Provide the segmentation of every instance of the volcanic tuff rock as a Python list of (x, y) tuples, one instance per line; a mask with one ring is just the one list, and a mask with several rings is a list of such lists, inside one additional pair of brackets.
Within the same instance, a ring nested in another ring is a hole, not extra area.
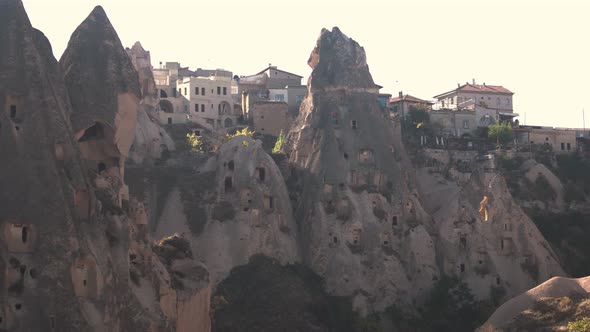
[(298, 195), (296, 213), (302, 232), (301, 239), (304, 262), (326, 279), (328, 290), (340, 295), (353, 295), (358, 310), (382, 309), (394, 302), (409, 304), (427, 291), (439, 274), (435, 258), (435, 242), (428, 229), (432, 228), (431, 218), (423, 211), (410, 171), (409, 162), (399, 138), (399, 128), (377, 104), (378, 87), (374, 83), (368, 69), (364, 50), (353, 40), (344, 35), (337, 27), (330, 31), (323, 29), (308, 63), (313, 69), (308, 85), (309, 93), (302, 105), (299, 116), (288, 134), (290, 160), (296, 168), (288, 182)]
[[(129, 86), (139, 86), (132, 66), (102, 10), (97, 7), (86, 24), (88, 35), (100, 36), (96, 31), (111, 31), (107, 39), (96, 38), (90, 41), (85, 36), (81, 42), (87, 50), (100, 49), (100, 45), (107, 45), (128, 60), (128, 68), (121, 68), (119, 73), (131, 75), (110, 80), (104, 75), (106, 62), (84, 63), (90, 68), (83, 68), (76, 61), (85, 61), (84, 57), (76, 57), (77, 42), (70, 42), (68, 68), (83, 75), (87, 70), (98, 74), (81, 82), (74, 93), (85, 92), (74, 97), (78, 110), (72, 110), (62, 71), (51, 52), (51, 46), (42, 33), (32, 28), (20, 0), (1, 0), (0, 7), (0, 152), (4, 157), (0, 167), (0, 236), (0, 329), (14, 331), (152, 331), (187, 330), (185, 321), (191, 321), (191, 330), (198, 325), (205, 331), (209, 330), (208, 307), (209, 289), (207, 272), (197, 263), (187, 259), (163, 268), (157, 273), (158, 257), (153, 253), (146, 227), (146, 218), (142, 208), (126, 195), (122, 182), (122, 163), (126, 150), (120, 139), (124, 138), (121, 114), (133, 113), (136, 107), (133, 103), (135, 95), (122, 97), (122, 107), (108, 110), (109, 102), (100, 99), (118, 95), (115, 86), (126, 80)], [(172, 301), (157, 303), (166, 294), (177, 294), (180, 285), (167, 282), (167, 274), (185, 270), (201, 271), (197, 280), (182, 281), (184, 297)], [(79, 135), (74, 135), (69, 118), (77, 116), (77, 125), (81, 126)], [(145, 259), (144, 266), (135, 260), (139, 254)], [(87, 86), (103, 86), (102, 90), (94, 91)], [(151, 309), (146, 310), (145, 298), (150, 299)], [(85, 118), (96, 122), (88, 128)], [(176, 312), (183, 308), (193, 308), (188, 312)], [(146, 273), (137, 275), (138, 270)]]
[(70, 128), (69, 117), (71, 110), (60, 68), (52, 53), (50, 44), (43, 34), (31, 26), (21, 2), (14, 0), (2, 0), (0, 4), (0, 144), (2, 159), (0, 165), (0, 223), (1, 229), (0, 258), (0, 330), (31, 331), (49, 330), (53, 323), (68, 331), (87, 326), (78, 305), (70, 279), (69, 269), (75, 258), (84, 252), (84, 238), (78, 236), (80, 218), (75, 203), (76, 192), (88, 192), (89, 184), (84, 174)]
[(217, 153), (208, 160), (196, 173), (182, 181), (188, 186), (173, 189), (169, 195), (158, 222), (156, 236), (161, 237), (176, 232), (183, 232), (191, 241), (195, 258), (205, 263), (210, 271), (213, 284), (217, 283), (227, 276), (232, 268), (246, 264), (252, 255), (261, 254), (271, 257), (284, 264), (299, 261), (297, 246), (297, 227), (293, 218), (290, 201), (285, 184), (279, 169), (271, 157), (263, 150), (261, 141), (245, 136), (238, 136), (222, 145)]
[[(545, 320), (538, 321), (536, 330), (543, 328), (549, 330), (549, 325), (553, 324), (558, 325), (562, 319), (569, 316), (568, 311), (574, 311), (570, 313), (579, 316), (578, 318), (584, 317), (588, 315), (590, 308), (590, 303), (587, 296), (590, 292), (590, 277), (574, 279), (555, 277), (534, 288), (527, 291), (518, 296), (511, 299), (498, 308), (483, 326), (476, 330), (482, 332), (519, 331), (526, 330), (522, 327), (514, 326), (520, 323), (519, 320), (525, 320), (526, 316), (523, 317), (523, 313), (531, 312), (535, 309), (535, 305), (542, 303), (546, 305), (550, 304), (550, 300), (559, 300), (560, 304), (558, 308), (550, 308), (554, 312), (549, 312)], [(585, 300), (578, 306), (577, 312), (575, 307), (571, 310), (567, 310), (567, 306), (571, 306), (571, 298), (580, 297)], [(561, 326), (559, 330), (557, 325), (552, 331), (562, 330), (566, 326)], [(535, 322), (526, 322), (530, 324)]]
[[(427, 211), (433, 216), (439, 236), (437, 241), (438, 261), (445, 274), (458, 276), (469, 285), (475, 296), (480, 299), (490, 298), (492, 290), (499, 291), (510, 297), (520, 293), (553, 276), (565, 275), (552, 249), (534, 224), (518, 205), (508, 190), (504, 177), (500, 174), (495, 161), (497, 157), (491, 154), (486, 161), (477, 161), (477, 151), (453, 151), (424, 149), (425, 158), (439, 167), (425, 167), (417, 165), (419, 192)], [(487, 199), (486, 211), (487, 219), (479, 212), (484, 195)], [(448, 175), (442, 174), (444, 169), (448, 169)]]
[(151, 64), (150, 52), (145, 50), (138, 41), (131, 48), (126, 50), (139, 76), (139, 80), (141, 87), (142, 98), (140, 102), (140, 109), (137, 115), (137, 123), (134, 141), (129, 154), (129, 159), (136, 163), (140, 164), (145, 161), (150, 161), (161, 157), (164, 151), (170, 151), (175, 149), (174, 143), (166, 131), (159, 125), (157, 112), (159, 111), (159, 98), (154, 79)]
[(138, 81), (138, 75), (102, 7), (97, 6), (74, 32), (60, 61), (63, 70), (73, 109), (72, 120), (73, 128), (77, 138), (87, 142), (104, 136), (106, 143), (100, 147), (103, 156), (98, 156), (87, 151), (85, 145), (94, 145), (91, 143), (80, 144), (85, 159), (97, 162), (102, 161), (107, 168), (118, 167), (123, 171), (123, 166), (135, 136), (138, 109), (141, 96), (141, 87)]
[[(436, 161), (449, 171), (447, 176), (439, 170), (412, 164), (401, 141), (399, 121), (379, 108), (377, 101), (378, 88), (373, 81), (369, 72), (364, 51), (357, 43), (335, 28), (331, 31), (323, 30), (308, 61), (313, 70), (308, 83), (309, 93), (289, 134), (287, 151), (296, 170), (287, 181), (297, 202), (295, 213), (301, 228), (300, 240), (304, 262), (326, 279), (328, 289), (340, 295), (353, 295), (357, 309), (380, 310), (393, 303), (419, 304), (440, 274), (456, 276), (467, 282), (478, 299), (490, 299), (493, 291), (509, 295), (517, 294), (552, 276), (564, 274), (553, 252), (534, 224), (514, 202), (501, 175), (495, 169), (494, 159), (478, 163), (475, 155), (448, 157), (449, 151), (413, 151)], [(488, 217), (478, 211), (485, 195), (485, 200)], [(470, 168), (456, 166), (459, 159), (466, 165)]]

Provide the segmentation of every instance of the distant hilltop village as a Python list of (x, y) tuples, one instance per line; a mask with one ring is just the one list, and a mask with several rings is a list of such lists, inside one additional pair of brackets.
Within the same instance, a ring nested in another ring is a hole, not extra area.
[[(307, 87), (301, 84), (303, 76), (283, 70), (271, 64), (256, 74), (245, 76), (234, 75), (231, 71), (220, 69), (201, 69), (191, 70), (177, 62), (166, 62), (153, 70), (156, 87), (159, 92), (160, 104), (159, 120), (161, 124), (195, 123), (212, 130), (227, 130), (248, 125), (260, 134), (277, 137), (281, 131), (286, 132), (298, 114), (300, 106), (307, 94)], [(395, 97), (389, 94), (378, 93), (378, 101), (381, 107), (389, 110), (392, 118), (406, 118), (412, 109), (423, 110), (429, 114), (430, 121), (440, 130), (439, 145), (444, 143), (444, 138), (477, 139), (479, 128), (485, 128), (498, 123), (509, 123), (513, 130), (513, 144), (517, 146), (548, 145), (557, 153), (568, 153), (588, 149), (589, 131), (584, 129), (521, 125), (513, 108), (513, 92), (500, 85), (479, 84), (472, 80), (453, 89), (435, 96), (433, 100), (423, 99), (401, 92)], [(150, 63), (148, 51), (142, 56)]]

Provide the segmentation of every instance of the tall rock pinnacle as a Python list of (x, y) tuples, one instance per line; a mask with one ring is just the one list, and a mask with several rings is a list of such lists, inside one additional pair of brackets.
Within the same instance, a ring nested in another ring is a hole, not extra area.
[(308, 83), (309, 94), (301, 106), (300, 113), (288, 135), (290, 160), (296, 167), (299, 193), (296, 217), (301, 225), (304, 259), (314, 270), (325, 278), (329, 290), (341, 295), (354, 295), (355, 303), (360, 310), (383, 308), (393, 301), (409, 301), (423, 293), (439, 274), (435, 261), (434, 243), (427, 230), (431, 220), (421, 207), (414, 185), (402, 164), (408, 162), (399, 139), (399, 128), (390, 119), (388, 112), (380, 108), (377, 101), (378, 87), (373, 81), (366, 62), (365, 52), (358, 43), (344, 35), (337, 27), (331, 31), (323, 30), (308, 61), (313, 70)]
[(336, 26), (332, 31), (323, 29), (315, 47), (310, 56), (308, 63), (313, 70), (310, 79), (309, 85), (312, 90), (324, 88), (342, 88), (346, 87), (355, 89), (359, 91), (363, 89), (377, 93), (378, 91), (377, 87), (374, 83), (367, 64), (365, 50), (355, 41), (343, 34)]
[(110, 136), (113, 146), (122, 157), (126, 157), (133, 141), (136, 122), (137, 110), (141, 96), (141, 89), (138, 79), (138, 75), (119, 38), (101, 6), (97, 6), (74, 32), (60, 61), (65, 74), (65, 79), (73, 107), (72, 122), (76, 135), (79, 139), (87, 129), (94, 127), (103, 132), (105, 136)]

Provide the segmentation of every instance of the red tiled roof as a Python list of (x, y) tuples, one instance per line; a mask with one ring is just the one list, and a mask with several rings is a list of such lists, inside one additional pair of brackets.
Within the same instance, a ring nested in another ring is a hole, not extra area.
[(400, 98), (401, 97), (390, 98), (389, 102), (392, 103), (398, 102), (403, 100), (404, 101), (414, 102), (419, 103), (433, 104), (432, 102), (425, 100), (409, 95), (404, 95), (404, 96)]
[(457, 89), (459, 91), (480, 92), (505, 93), (512, 93), (511, 91), (507, 89), (502, 86), (492, 85), (470, 84), (466, 84)]
[(464, 92), (488, 93), (497, 93), (508, 94), (512, 94), (514, 93), (507, 89), (502, 86), (495, 85), (477, 84), (472, 84), (468, 83), (461, 86), (456, 89), (434, 96), (434, 99), (451, 93)]

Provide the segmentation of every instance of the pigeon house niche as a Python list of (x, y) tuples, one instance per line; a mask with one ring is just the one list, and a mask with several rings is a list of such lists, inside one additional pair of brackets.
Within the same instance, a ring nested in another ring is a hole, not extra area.
[(3, 238), (9, 251), (16, 253), (29, 253), (34, 251), (35, 245), (38, 237), (37, 230), (35, 226), (30, 224), (14, 223), (4, 223), (3, 230)]
[(74, 264), (71, 268), (71, 277), (75, 294), (78, 297), (94, 299), (98, 299), (102, 290), (103, 282), (102, 277), (93, 258), (88, 256), (89, 257), (82, 257), (75, 260)]

